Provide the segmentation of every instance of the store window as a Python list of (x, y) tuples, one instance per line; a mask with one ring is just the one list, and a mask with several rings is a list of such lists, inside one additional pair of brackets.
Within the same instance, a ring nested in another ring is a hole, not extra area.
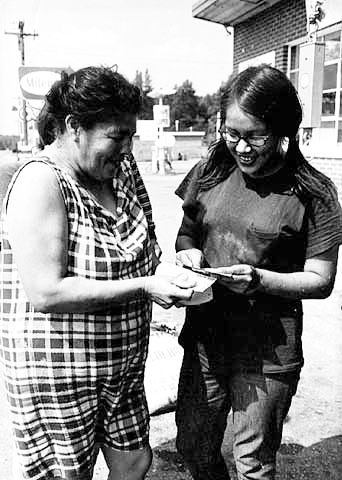
[[(321, 128), (330, 129), (335, 130), (338, 143), (342, 143), (342, 27), (340, 24), (336, 30), (325, 35), (318, 36), (317, 40), (325, 43), (324, 69), (322, 105)], [(289, 52), (288, 73), (289, 77), (296, 89), (298, 89), (299, 65), (299, 58), (300, 44), (289, 46)]]
[(323, 89), (321, 126), (321, 128), (331, 128), (336, 130), (337, 143), (342, 143), (342, 69), (341, 26), (340, 29), (336, 31), (323, 36), (318, 37), (318, 41), (321, 41), (325, 43), (325, 53), (324, 68)]
[(289, 77), (291, 81), (297, 90), (298, 90), (299, 68), (299, 45), (297, 45), (290, 48), (290, 61), (289, 63), (290, 67), (289, 72)]

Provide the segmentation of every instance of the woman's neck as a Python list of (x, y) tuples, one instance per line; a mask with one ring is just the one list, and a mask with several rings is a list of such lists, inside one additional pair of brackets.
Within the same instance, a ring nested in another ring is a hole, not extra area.
[(77, 153), (77, 151), (73, 152), (73, 148), (69, 148), (69, 145), (56, 141), (50, 145), (44, 148), (44, 149), (41, 153), (42, 156), (46, 155), (58, 166), (68, 173), (75, 181), (95, 196), (100, 197), (108, 188), (112, 190), (112, 180), (107, 181), (99, 180), (86, 174), (79, 166), (79, 159)]
[(73, 177), (76, 171), (75, 168), (78, 163), (77, 152), (71, 147), (67, 143), (57, 139), (51, 144), (47, 146), (42, 150), (41, 154), (42, 156), (46, 155), (57, 165), (67, 171)]

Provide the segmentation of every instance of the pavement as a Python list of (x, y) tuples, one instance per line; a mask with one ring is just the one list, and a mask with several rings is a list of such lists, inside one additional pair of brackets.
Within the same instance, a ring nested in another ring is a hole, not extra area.
[[(304, 320), (303, 343), (305, 361), (297, 393), (293, 400), (284, 428), (282, 444), (278, 455), (276, 480), (342, 480), (342, 275), (342, 250), (341, 252), (334, 292), (327, 300), (304, 300)], [(175, 257), (174, 250), (174, 240), (182, 217), (181, 200), (174, 195), (174, 190), (195, 161), (173, 161), (173, 171), (162, 175), (152, 173), (149, 163), (138, 163), (151, 199), (158, 238), (163, 251), (162, 260), (173, 262)], [(176, 431), (173, 411), (151, 416), (151, 433), (150, 438), (154, 456), (151, 468), (147, 476), (147, 480), (190, 480), (190, 476), (175, 448)], [(12, 480), (11, 471), (11, 434), (4, 391), (0, 385), (0, 480)], [(184, 310), (174, 308), (167, 311), (155, 305), (153, 321), (157, 324), (165, 324), (179, 331), (184, 317)], [(228, 424), (222, 451), (227, 462), (232, 480), (237, 480), (232, 453), (232, 442)], [(99, 456), (94, 475), (94, 480), (106, 480), (107, 470), (102, 456)]]

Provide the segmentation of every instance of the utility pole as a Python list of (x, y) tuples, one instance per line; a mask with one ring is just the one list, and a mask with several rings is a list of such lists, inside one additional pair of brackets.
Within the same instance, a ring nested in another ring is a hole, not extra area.
[[(36, 37), (39, 34), (35, 33), (24, 33), (24, 22), (19, 20), (18, 28), (19, 32), (5, 32), (5, 34), (16, 35), (18, 39), (18, 47), (20, 52), (21, 58), (21, 65), (25, 65), (25, 57), (24, 38), (28, 36)], [(22, 100), (23, 130), (24, 138), (24, 144), (28, 146), (28, 133), (27, 118), (26, 101), (24, 97)]]

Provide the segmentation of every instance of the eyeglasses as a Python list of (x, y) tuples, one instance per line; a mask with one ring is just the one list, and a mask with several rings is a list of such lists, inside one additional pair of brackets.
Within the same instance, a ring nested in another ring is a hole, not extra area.
[(221, 128), (219, 132), (224, 140), (228, 143), (234, 144), (238, 144), (242, 138), (248, 145), (255, 147), (259, 147), (264, 146), (270, 137), (270, 135), (254, 136), (243, 136), (233, 132), (227, 129)]

